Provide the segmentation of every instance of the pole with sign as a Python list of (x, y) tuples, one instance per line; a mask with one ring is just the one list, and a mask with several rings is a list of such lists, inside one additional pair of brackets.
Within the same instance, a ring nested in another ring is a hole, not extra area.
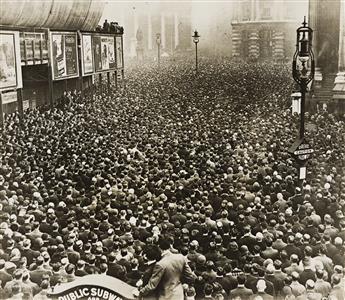
[[(307, 26), (306, 18), (305, 17), (302, 26), (297, 29), (296, 48), (293, 59), (292, 70), (293, 78), (300, 87), (300, 115), (299, 138), (290, 148), (288, 152), (296, 158), (299, 166), (299, 179), (303, 181), (306, 177), (306, 163), (310, 156), (314, 151), (305, 139), (305, 100), (308, 84), (313, 80), (315, 71), (315, 63), (312, 48), (312, 44), (313, 30)], [(309, 65), (311, 69), (307, 69)]]
[(299, 139), (289, 148), (288, 152), (297, 160), (299, 168), (299, 179), (302, 180), (306, 179), (306, 166), (305, 166), (307, 161), (311, 156), (314, 152), (314, 150), (310, 145), (304, 138), (300, 139)]

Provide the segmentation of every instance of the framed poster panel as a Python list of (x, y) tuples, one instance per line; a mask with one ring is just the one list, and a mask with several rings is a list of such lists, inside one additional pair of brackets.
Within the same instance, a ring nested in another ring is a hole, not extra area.
[(22, 74), (21, 70), (20, 49), (20, 45), (19, 32), (13, 31), (6, 31), (0, 30), (0, 92), (4, 91), (22, 88)]
[(14, 102), (17, 102), (17, 91), (9, 91), (11, 92), (3, 93), (2, 96), (2, 104), (6, 104)]
[(123, 45), (122, 36), (116, 36), (115, 41), (116, 39), (116, 62), (117, 66), (116, 67), (117, 69), (121, 69), (124, 68), (123, 57)]
[(106, 71), (113, 70), (116, 68), (115, 53), (115, 43), (114, 36), (104, 35), (97, 35), (93, 36), (94, 57), (95, 65), (95, 71), (98, 72), (102, 72)]
[(47, 43), (45, 33), (31, 32), (25, 32), (20, 34), (21, 61), (23, 65), (42, 64), (48, 63), (48, 54)]
[(102, 64), (101, 55), (102, 51), (101, 46), (101, 37), (99, 36), (93, 36), (94, 57), (95, 67), (95, 71), (97, 72), (102, 71)]
[(114, 36), (110, 37), (108, 37), (108, 55), (109, 65), (109, 69), (114, 69), (116, 68), (115, 53), (115, 43)]
[(52, 72), (52, 76), (53, 80), (59, 80), (77, 77), (79, 76), (78, 62), (77, 33), (65, 32), (50, 32), (50, 46), (51, 56)]
[(95, 71), (94, 58), (93, 54), (92, 39), (92, 35), (90, 34), (82, 34), (81, 42), (82, 44), (82, 52), (81, 50), (82, 58), (82, 74), (83, 76), (93, 74)]

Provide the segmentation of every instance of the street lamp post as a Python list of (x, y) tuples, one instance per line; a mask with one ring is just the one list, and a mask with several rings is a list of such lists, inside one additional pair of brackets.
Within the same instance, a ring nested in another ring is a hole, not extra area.
[(158, 65), (160, 68), (160, 55), (161, 41), (161, 37), (160, 33), (157, 33), (156, 36), (157, 51), (158, 59)]
[(200, 36), (199, 35), (197, 30), (195, 30), (194, 33), (195, 34), (191, 37), (193, 37), (193, 41), (195, 44), (195, 58), (196, 68), (195, 66), (196, 70), (196, 73), (198, 73), (198, 56), (197, 45), (199, 41)]
[(293, 78), (300, 87), (301, 98), (300, 103), (300, 116), (299, 139), (290, 147), (289, 152), (291, 154), (295, 157), (298, 165), (299, 175), (299, 179), (301, 184), (306, 177), (306, 163), (310, 156), (314, 151), (306, 140), (305, 137), (305, 98), (308, 84), (313, 80), (315, 71), (315, 65), (314, 56), (312, 50), (312, 41), (313, 31), (307, 24), (305, 17), (302, 26), (297, 29), (296, 46), (296, 50), (293, 57), (292, 72)]
[[(300, 123), (299, 138), (302, 139), (304, 138), (305, 128), (305, 97), (307, 90), (307, 85), (313, 80), (315, 71), (315, 65), (314, 56), (312, 50), (312, 40), (313, 30), (309, 27), (307, 25), (305, 18), (302, 26), (297, 29), (297, 35), (296, 50), (293, 58), (292, 73), (294, 79), (300, 87), (301, 96), (300, 111)], [(310, 70), (307, 69), (308, 65), (309, 60)]]

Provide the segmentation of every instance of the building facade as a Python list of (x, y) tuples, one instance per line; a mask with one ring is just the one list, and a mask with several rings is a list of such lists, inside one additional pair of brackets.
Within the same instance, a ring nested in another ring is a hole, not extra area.
[(113, 4), (117, 11), (122, 11), (117, 14), (122, 16), (119, 19), (125, 27), (124, 42), (127, 56), (140, 58), (152, 56), (156, 58), (157, 52), (157, 34), (160, 34), (161, 51), (161, 55), (165, 56), (169, 56), (179, 51), (184, 51), (191, 48), (192, 44), (191, 35), (192, 35), (191, 18), (191, 7), (190, 3), (184, 2), (178, 5), (175, 3), (161, 1), (159, 2), (140, 2)]
[(243, 0), (234, 5), (233, 13), (234, 12), (232, 23), (232, 56), (253, 61), (272, 59), (275, 61), (284, 61), (291, 58), (295, 49), (295, 33), (296, 29), (303, 20), (303, 16), (307, 14), (307, 1), (302, 1), (298, 2), (275, 0)]
[(310, 0), (309, 5), (309, 22), (314, 31), (313, 47), (315, 58), (316, 71), (312, 93), (312, 100), (322, 107), (326, 105), (332, 111), (341, 114), (345, 113), (345, 0)]

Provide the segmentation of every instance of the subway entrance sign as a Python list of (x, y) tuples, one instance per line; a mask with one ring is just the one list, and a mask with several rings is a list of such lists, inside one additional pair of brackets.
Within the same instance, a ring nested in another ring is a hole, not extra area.
[(297, 139), (289, 149), (288, 152), (297, 159), (301, 161), (304, 161), (310, 158), (311, 154), (315, 153), (314, 152), (314, 151), (308, 142), (304, 139)]
[(49, 299), (56, 300), (135, 300), (133, 293), (135, 287), (131, 286), (124, 282), (119, 279), (105, 275), (100, 275), (89, 275), (77, 278), (77, 279), (71, 282), (58, 285), (51, 289), (48, 293)]

